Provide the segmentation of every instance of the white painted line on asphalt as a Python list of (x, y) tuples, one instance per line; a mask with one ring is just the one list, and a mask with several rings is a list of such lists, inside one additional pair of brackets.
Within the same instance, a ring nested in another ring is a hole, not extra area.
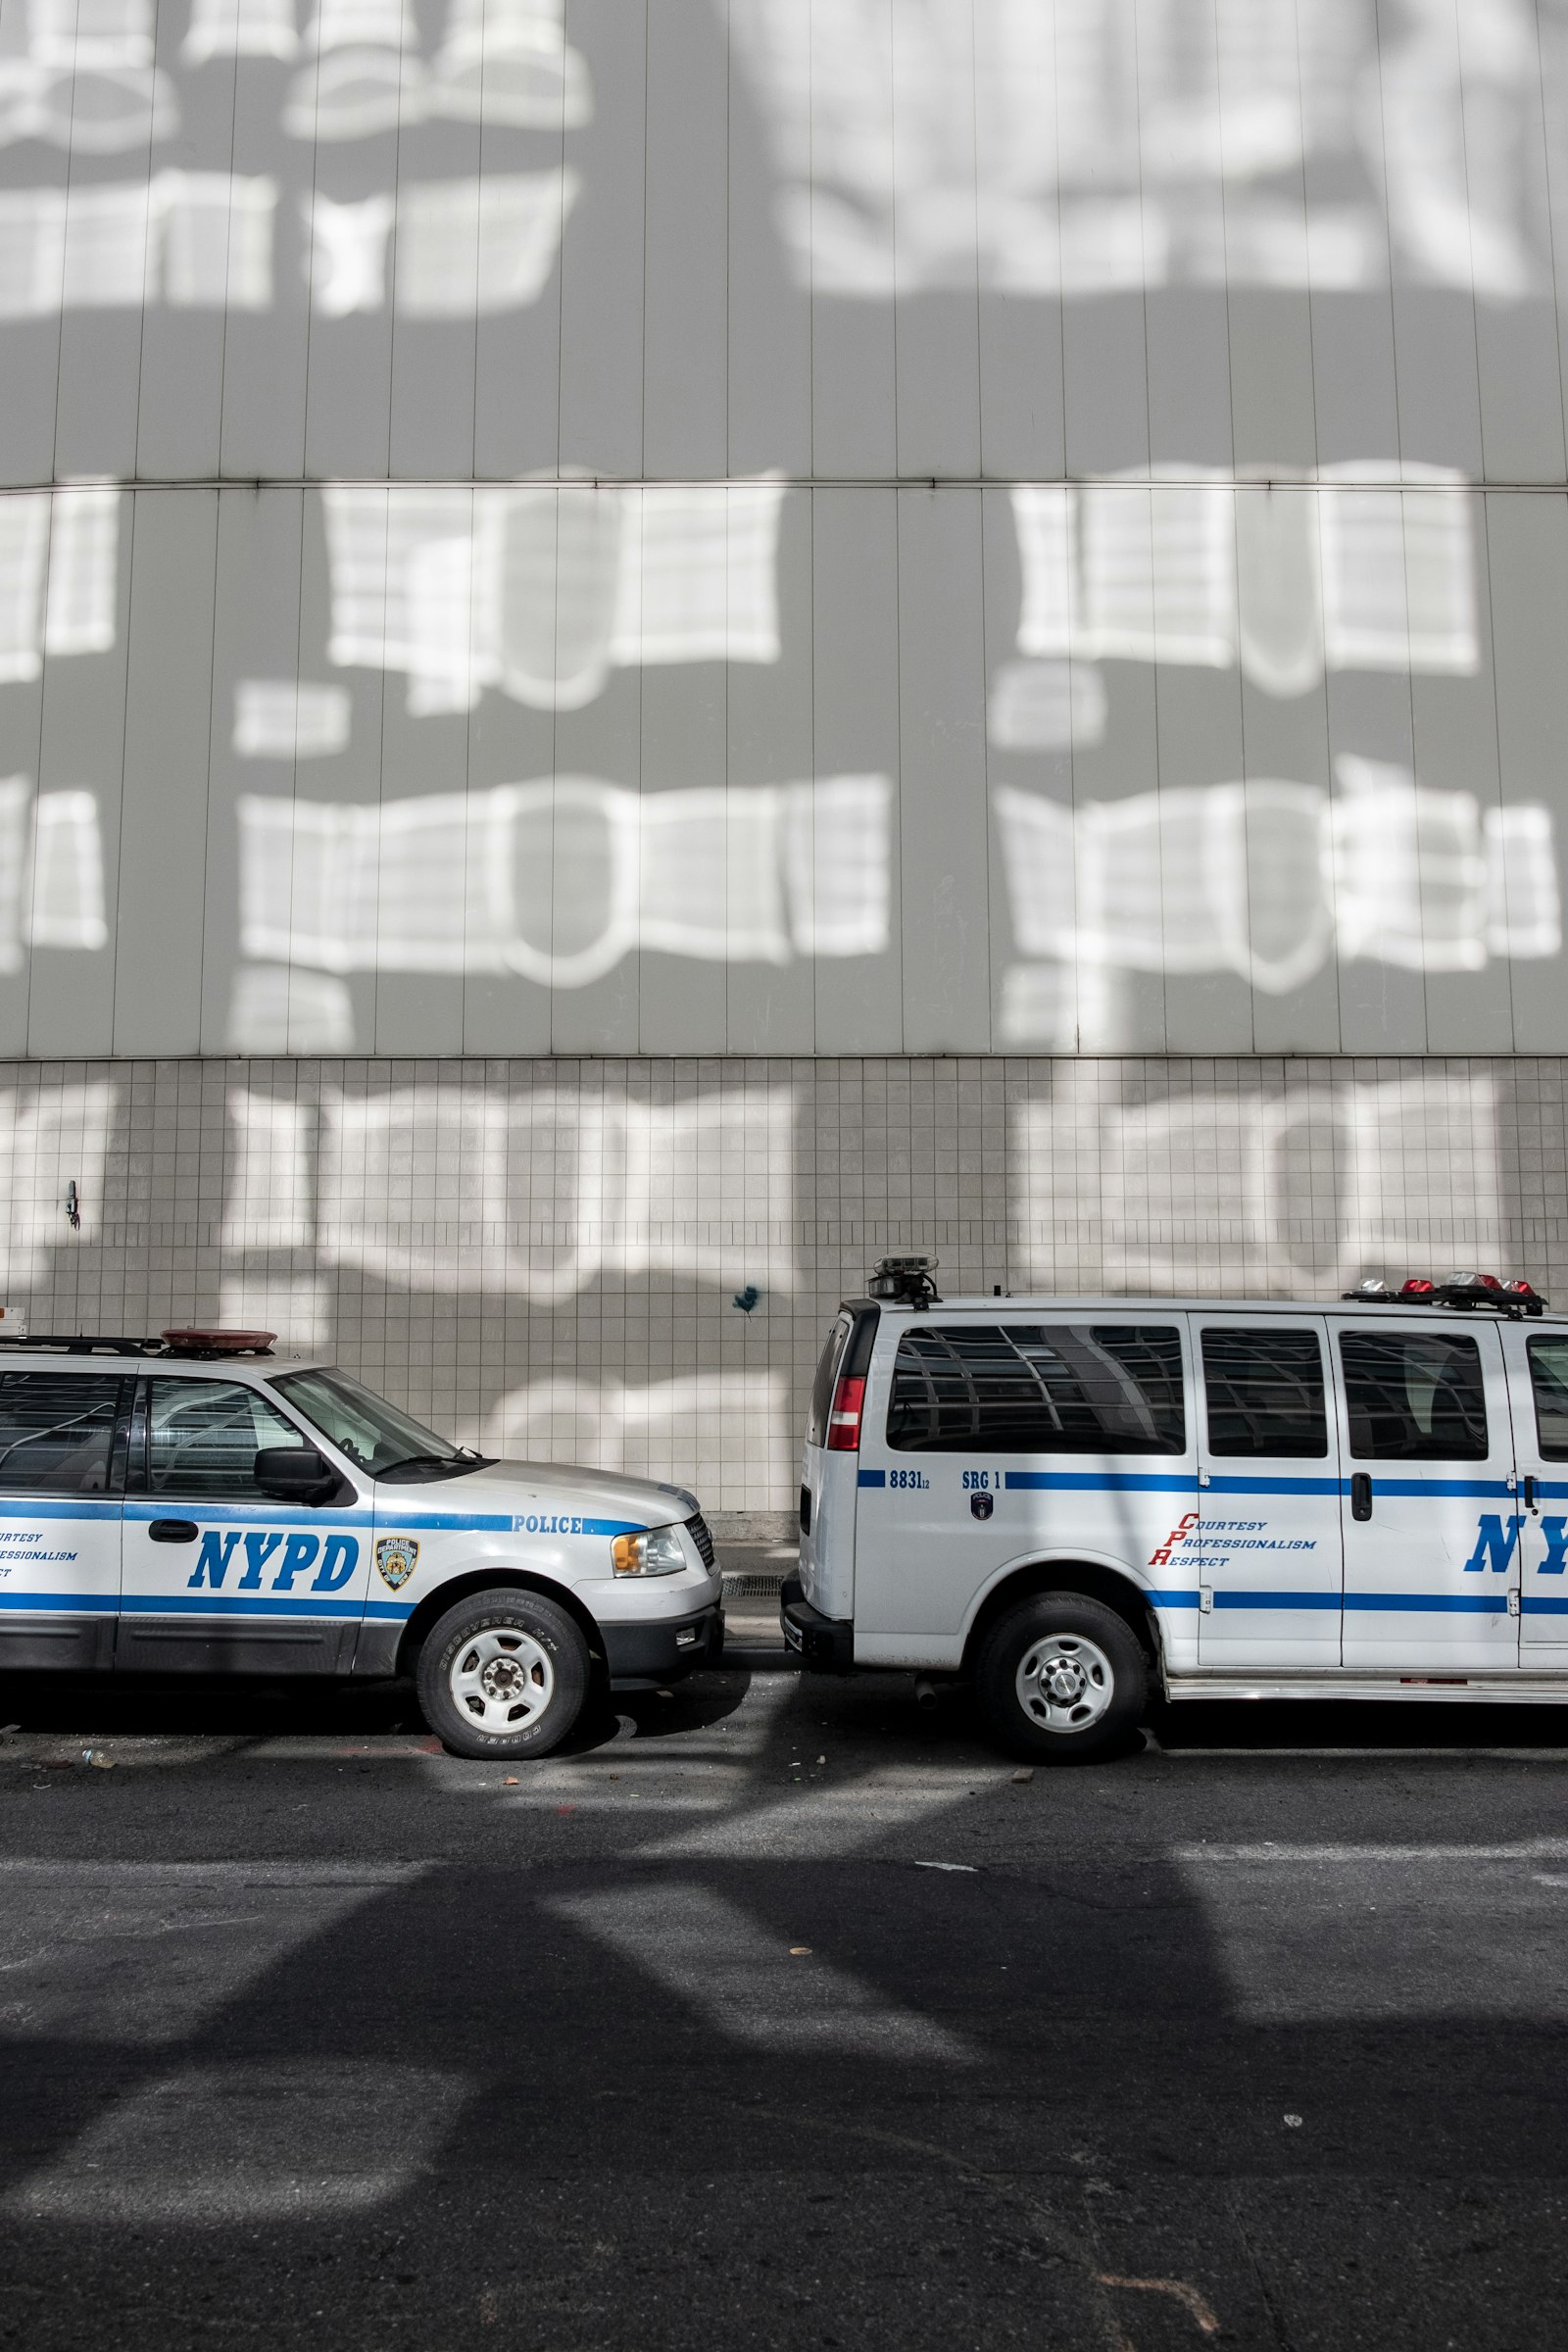
[(315, 2223), (324, 2216), (363, 2212), (403, 2193), (420, 2174), (467, 2091), (462, 2079), (434, 2070), (371, 2061), (312, 2058), (267, 2064), (191, 2068), (142, 2086), (96, 2120), (55, 2162), (15, 2186), (0, 2205), (9, 2218), (102, 2226), (106, 2223), (206, 2225)]
[(1451, 1864), (1527, 1862), (1541, 1860), (1568, 1860), (1568, 1838), (1543, 1838), (1492, 1845), (1478, 1844), (1340, 1843), (1296, 1846), (1270, 1841), (1253, 1844), (1188, 1844), (1172, 1848), (1171, 1859), (1184, 1864), (1329, 1865), (1413, 1862)]
[(1456, 1742), (1446, 1746), (1348, 1746), (1266, 1747), (1258, 1746), (1190, 1749), (1160, 1745), (1157, 1752), (1165, 1759), (1180, 1761), (1358, 1760), (1390, 1764), (1412, 1760), (1568, 1762), (1568, 1746), (1505, 1747), (1477, 1747)]
[(550, 1899), (542, 1907), (607, 1947), (632, 1969), (647, 1975), (729, 2038), (767, 2050), (954, 2065), (973, 2064), (975, 2055), (959, 2035), (888, 1998), (813, 1951), (793, 1950), (784, 1932), (765, 1928), (743, 1911), (700, 1885), (665, 1884)]
[(190, 1862), (158, 1862), (16, 1856), (0, 1858), (0, 1874), (113, 1886), (134, 1882), (138, 1886), (166, 1880), (172, 1885), (218, 1883), (268, 1886), (337, 1886), (377, 1887), (400, 1885), (422, 1876), (431, 1866), (424, 1862), (392, 1863), (240, 1860)]

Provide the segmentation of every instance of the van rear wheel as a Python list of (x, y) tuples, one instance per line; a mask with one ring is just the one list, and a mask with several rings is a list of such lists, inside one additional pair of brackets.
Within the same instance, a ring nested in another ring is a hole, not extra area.
[(1088, 1761), (1125, 1748), (1142, 1716), (1147, 1698), (1147, 1669), (1143, 1651), (1128, 1626), (1113, 1610), (1084, 1594), (1062, 1591), (1033, 1597), (1002, 1617), (985, 1639), (977, 1663), (975, 1691), (992, 1732), (1009, 1752), (1035, 1760)]
[(589, 1682), (589, 1650), (577, 1626), (564, 1610), (528, 1590), (495, 1589), (462, 1600), (434, 1625), (418, 1657), (416, 1684), (419, 1705), (427, 1723), (449, 1752), (468, 1758), (510, 1759), (548, 1755), (566, 1738), (581, 1712)]

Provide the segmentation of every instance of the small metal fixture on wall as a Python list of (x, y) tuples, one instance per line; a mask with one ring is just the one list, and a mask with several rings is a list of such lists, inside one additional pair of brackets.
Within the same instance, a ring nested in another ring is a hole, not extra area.
[(68, 1222), (74, 1231), (79, 1231), (81, 1226), (81, 1214), (80, 1200), (77, 1186), (74, 1180), (71, 1180), (68, 1184), (65, 1197), (65, 1210)]

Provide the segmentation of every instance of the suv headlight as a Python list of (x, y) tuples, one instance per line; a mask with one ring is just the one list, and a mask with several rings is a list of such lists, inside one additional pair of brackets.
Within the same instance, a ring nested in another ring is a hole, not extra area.
[(665, 1575), (687, 1568), (688, 1563), (675, 1527), (668, 1526), (640, 1533), (621, 1535), (613, 1539), (611, 1546), (614, 1573), (618, 1577)]

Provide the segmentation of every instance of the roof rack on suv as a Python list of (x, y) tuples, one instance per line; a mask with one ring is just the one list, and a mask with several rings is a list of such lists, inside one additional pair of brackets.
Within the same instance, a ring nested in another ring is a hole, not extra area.
[(1504, 1283), (1494, 1276), (1459, 1271), (1441, 1283), (1426, 1277), (1408, 1277), (1398, 1289), (1391, 1289), (1380, 1277), (1368, 1277), (1341, 1297), (1356, 1304), (1382, 1304), (1451, 1309), (1487, 1308), (1514, 1319), (1542, 1316), (1549, 1302), (1523, 1277)]
[(270, 1355), (276, 1335), (268, 1331), (172, 1328), (156, 1337), (86, 1335), (7, 1335), (0, 1326), (0, 1348), (46, 1350), (58, 1353), (208, 1358)]

